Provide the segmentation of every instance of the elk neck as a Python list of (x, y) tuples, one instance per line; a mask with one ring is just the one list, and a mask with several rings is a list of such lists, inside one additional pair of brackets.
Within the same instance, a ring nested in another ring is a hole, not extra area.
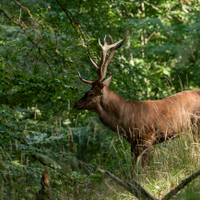
[(118, 133), (119, 127), (124, 129), (124, 130), (128, 129), (125, 127), (128, 127), (128, 120), (126, 119), (128, 115), (128, 107), (130, 106), (130, 102), (127, 101), (123, 98), (111, 90), (106, 86), (104, 86), (103, 90), (103, 94), (100, 99), (100, 102), (97, 109), (97, 113), (99, 116), (99, 118), (104, 125), (112, 130), (113, 131)]

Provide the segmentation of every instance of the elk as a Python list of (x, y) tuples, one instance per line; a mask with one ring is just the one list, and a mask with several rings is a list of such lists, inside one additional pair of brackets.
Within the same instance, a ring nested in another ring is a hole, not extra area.
[[(131, 144), (131, 153), (135, 155), (136, 161), (138, 163), (142, 155), (142, 166), (146, 166), (151, 149), (153, 144), (158, 144), (167, 140), (178, 137), (183, 130), (187, 129), (190, 124), (196, 124), (200, 116), (200, 90), (193, 90), (183, 91), (160, 100), (150, 100), (135, 102), (126, 100), (108, 88), (112, 77), (112, 76), (103, 81), (106, 75), (108, 65), (117, 49), (122, 46), (126, 39), (126, 36), (124, 39), (114, 43), (112, 37), (109, 35), (110, 44), (108, 45), (106, 41), (106, 36), (104, 37), (104, 45), (102, 45), (99, 39), (99, 44), (102, 51), (102, 55), (98, 66), (90, 57), (92, 63), (98, 72), (98, 78), (94, 81), (84, 80), (78, 71), (78, 74), (81, 81), (92, 86), (92, 87), (80, 100), (75, 103), (74, 108), (78, 110), (89, 110), (97, 113), (101, 122), (112, 131), (117, 132), (124, 137)], [(106, 61), (106, 55), (108, 50), (110, 50), (109, 56)], [(197, 126), (194, 125), (195, 129), (197, 132)]]

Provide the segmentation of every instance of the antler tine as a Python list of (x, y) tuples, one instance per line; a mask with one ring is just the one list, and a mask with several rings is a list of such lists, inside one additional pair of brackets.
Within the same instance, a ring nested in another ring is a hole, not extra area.
[(99, 70), (99, 68), (95, 62), (93, 61), (91, 57), (89, 57), (90, 60), (96, 69)]
[[(113, 48), (112, 48), (110, 53), (108, 59), (105, 64), (104, 67), (103, 71), (104, 77), (106, 76), (107, 68), (108, 65), (113, 56), (115, 51), (113, 51)], [(113, 38), (109, 35), (110, 44), (113, 44)]]
[(93, 81), (89, 81), (82, 78), (79, 72), (78, 73), (79, 77), (82, 82), (92, 85), (93, 83)]
[(104, 45), (103, 47), (100, 41), (100, 38), (98, 38), (98, 42), (102, 50), (102, 55), (99, 66), (99, 75), (98, 79), (100, 82), (103, 78), (102, 77), (102, 68), (104, 64), (106, 56), (107, 50), (106, 51), (106, 46), (108, 46), (106, 42), (106, 36), (105, 34), (104, 41)]
[[(124, 39), (120, 41), (122, 41), (122, 43), (118, 46), (117, 46), (114, 48), (115, 50), (121, 47), (124, 43), (127, 38), (128, 34), (128, 31)], [(110, 37), (112, 38), (111, 35)]]
[(96, 55), (99, 61), (101, 60), (97, 53), (96, 54)]
[[(98, 41), (98, 42), (102, 50), (102, 56), (101, 60), (97, 54), (97, 58), (98, 58), (100, 62), (99, 66), (95, 63), (91, 57), (90, 58), (89, 56), (90, 60), (94, 66), (98, 71), (99, 76), (101, 76), (102, 72), (102, 68), (104, 64), (106, 56), (107, 51), (111, 48), (113, 48), (109, 46), (106, 41), (106, 36), (105, 34), (104, 41), (104, 47), (101, 43), (99, 38)], [(101, 78), (100, 78), (101, 80), (103, 79)]]
[(107, 45), (106, 38), (106, 34), (104, 37), (104, 46)]
[[(107, 68), (108, 65), (114, 55), (116, 49), (120, 48), (124, 43), (126, 39), (128, 34), (127, 34), (124, 39), (117, 42), (113, 44), (113, 39), (109, 34), (110, 45), (114, 45), (113, 49), (112, 47), (110, 53), (107, 60), (104, 65), (103, 72), (102, 78), (103, 77), (105, 77), (106, 76)], [(121, 42), (121, 43), (119, 46), (118, 44)]]
[[(108, 50), (113, 48), (121, 42), (122, 40), (119, 41), (113, 44), (113, 41), (109, 46), (106, 41), (106, 35), (104, 38), (104, 45), (103, 47), (100, 41), (100, 38), (98, 41), (100, 46), (102, 50), (102, 55), (101, 60), (99, 66), (99, 76), (98, 80), (101, 81), (105, 78), (106, 72), (105, 74), (106, 70), (103, 70), (103, 68), (105, 61), (106, 55)], [(110, 36), (109, 37), (110, 39)]]
[(98, 38), (98, 42), (100, 47), (101, 47), (102, 51), (102, 55), (99, 66), (99, 70), (101, 71), (101, 69), (105, 61), (107, 51), (109, 50), (108, 47), (106, 40), (106, 36), (105, 34), (104, 41), (104, 45), (103, 47), (100, 41), (100, 38)]
[[(110, 44), (108, 45), (106, 41), (106, 36), (105, 34), (104, 41), (104, 45), (101, 44), (100, 39), (98, 39), (98, 42), (102, 50), (102, 55), (101, 60), (97, 54), (97, 58), (101, 61), (100, 62), (99, 66), (95, 63), (91, 57), (89, 57), (91, 62), (98, 71), (99, 77), (95, 80), (101, 81), (105, 78), (107, 70), (107, 67), (112, 58), (114, 54), (115, 50), (122, 46), (126, 39), (128, 34), (127, 34), (125, 38), (124, 39), (119, 41), (115, 43), (113, 43), (113, 40), (111, 36), (109, 34), (109, 38)], [(92, 85), (95, 82), (93, 81), (86, 80), (82, 78), (79, 72), (78, 73), (79, 77), (82, 82)], [(111, 50), (111, 51), (108, 58), (106, 62), (105, 61), (107, 52), (110, 48)], [(121, 41), (122, 43), (119, 45), (118, 45)]]
[(110, 44), (113, 44), (113, 38), (109, 35)]

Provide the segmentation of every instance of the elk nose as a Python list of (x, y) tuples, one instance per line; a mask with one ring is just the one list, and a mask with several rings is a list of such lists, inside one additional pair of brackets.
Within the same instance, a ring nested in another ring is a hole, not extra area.
[(74, 105), (74, 109), (78, 110), (80, 106), (77, 101)]

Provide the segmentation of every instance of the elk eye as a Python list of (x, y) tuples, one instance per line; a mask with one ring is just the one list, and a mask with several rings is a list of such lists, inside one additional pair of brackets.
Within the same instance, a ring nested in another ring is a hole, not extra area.
[(90, 95), (89, 93), (89, 97), (92, 97), (93, 96), (92, 92)]

